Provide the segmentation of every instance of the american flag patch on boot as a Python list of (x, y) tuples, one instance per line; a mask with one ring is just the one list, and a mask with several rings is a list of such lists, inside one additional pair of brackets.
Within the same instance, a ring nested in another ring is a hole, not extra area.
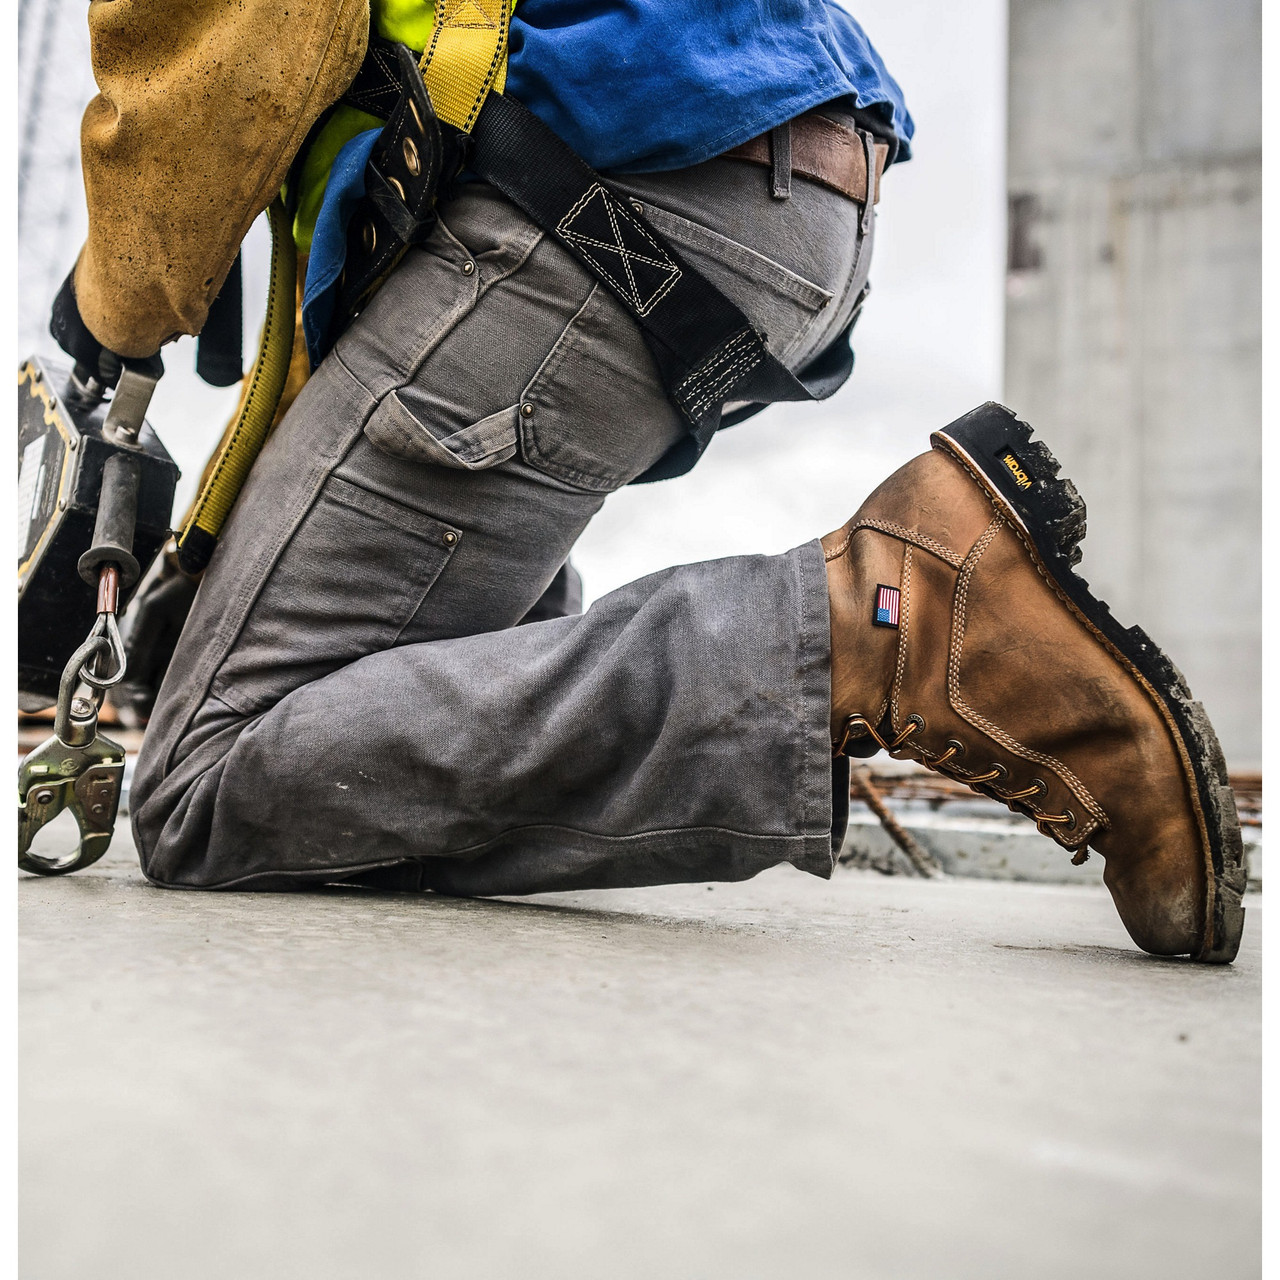
[(894, 628), (899, 628), (900, 589), (878, 584), (873, 625)]

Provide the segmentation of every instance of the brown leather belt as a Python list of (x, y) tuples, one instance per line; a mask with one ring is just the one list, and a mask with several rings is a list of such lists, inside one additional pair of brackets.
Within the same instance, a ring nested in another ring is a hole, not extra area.
[[(818, 182), (860, 203), (865, 201), (867, 190), (867, 149), (862, 135), (856, 130), (810, 111), (790, 121), (790, 169), (793, 174)], [(776, 164), (771, 132), (758, 136), (724, 153), (722, 158), (738, 159), (772, 168)], [(875, 174), (872, 204), (880, 199), (880, 180), (889, 152), (888, 144), (876, 142), (874, 146)]]

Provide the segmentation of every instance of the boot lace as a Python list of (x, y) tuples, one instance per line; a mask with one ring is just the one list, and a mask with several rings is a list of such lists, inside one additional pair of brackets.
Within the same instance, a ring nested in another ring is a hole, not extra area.
[[(1041, 778), (1034, 778), (1029, 786), (1016, 790), (1002, 788), (994, 784), (1009, 775), (1007, 769), (999, 763), (992, 763), (984, 773), (971, 775), (961, 772), (954, 764), (965, 752), (964, 744), (955, 739), (948, 739), (943, 752), (934, 754), (912, 738), (926, 727), (923, 717), (913, 713), (894, 737), (886, 739), (863, 714), (856, 713), (845, 718), (840, 739), (833, 752), (836, 757), (844, 754), (851, 740), (869, 735), (880, 747), (891, 755), (900, 751), (908, 752), (927, 768), (971, 788), (977, 788), (1006, 804), (1011, 810), (1022, 812), (1033, 819), (1042, 834), (1050, 835), (1055, 827), (1069, 830), (1076, 825), (1076, 816), (1069, 808), (1060, 814), (1034, 813), (1019, 802), (1047, 793), (1047, 785)], [(1081, 849), (1072, 860), (1075, 864), (1083, 863), (1088, 853)]]

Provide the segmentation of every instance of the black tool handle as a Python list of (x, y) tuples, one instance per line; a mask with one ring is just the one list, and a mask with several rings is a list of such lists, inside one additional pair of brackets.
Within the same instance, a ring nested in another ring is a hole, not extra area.
[(127, 588), (136, 583), (140, 574), (140, 567), (132, 552), (137, 513), (140, 470), (138, 459), (122, 451), (111, 454), (104, 464), (101, 489), (92, 545), (79, 559), (77, 567), (80, 575), (90, 585), (97, 586), (100, 566), (111, 563), (118, 566), (122, 586)]

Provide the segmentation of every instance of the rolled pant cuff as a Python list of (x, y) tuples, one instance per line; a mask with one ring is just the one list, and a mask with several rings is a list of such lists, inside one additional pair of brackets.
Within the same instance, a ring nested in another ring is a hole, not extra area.
[(795, 560), (800, 589), (798, 593), (800, 609), (797, 649), (797, 674), (801, 712), (797, 726), (800, 737), (797, 747), (801, 759), (800, 830), (805, 835), (801, 854), (789, 859), (797, 868), (827, 879), (831, 876), (846, 833), (849, 809), (849, 765), (844, 757), (832, 759), (830, 732), (831, 702), (830, 615), (825, 558), (820, 540), (814, 540), (787, 553)]

